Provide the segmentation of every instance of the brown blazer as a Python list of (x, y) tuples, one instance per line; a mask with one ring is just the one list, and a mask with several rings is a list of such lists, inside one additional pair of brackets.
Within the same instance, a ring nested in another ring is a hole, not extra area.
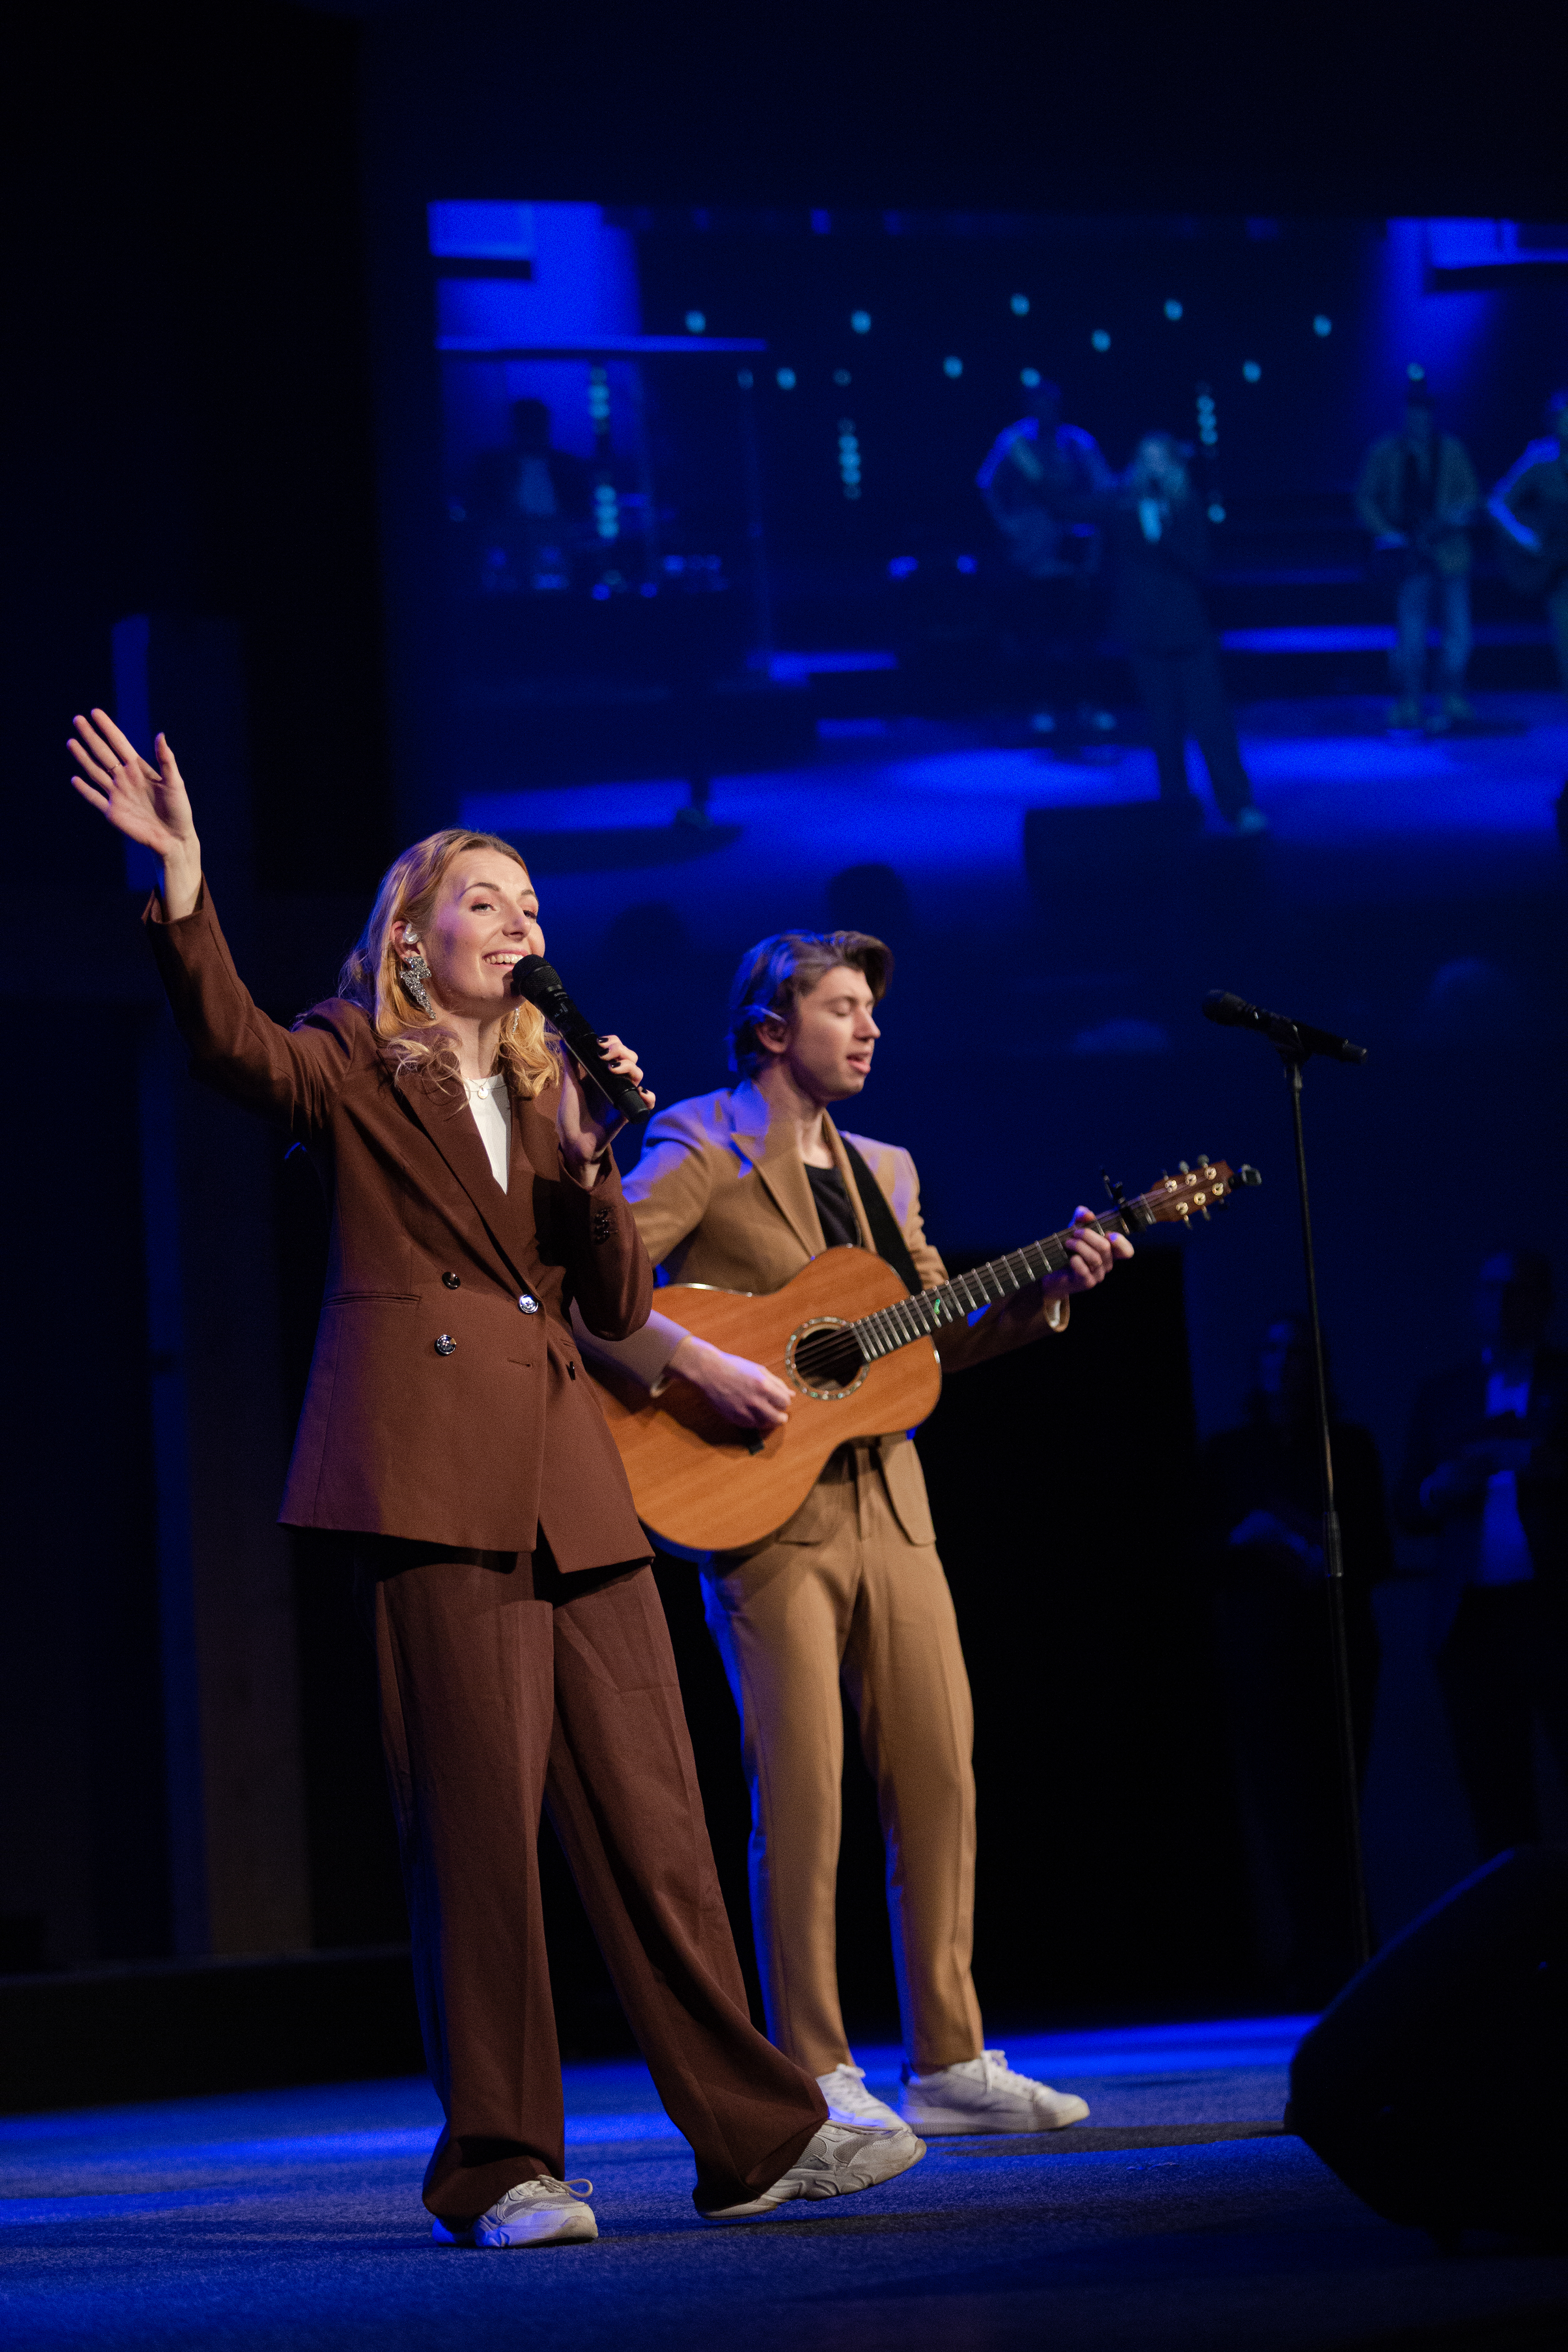
[[(763, 1294), (778, 1289), (826, 1246), (805, 1167), (793, 1131), (771, 1121), (767, 1099), (749, 1080), (732, 1088), (677, 1103), (650, 1122), (641, 1158), (625, 1182), (648, 1254), (668, 1280)], [(958, 1370), (1066, 1326), (1068, 1307), (1033, 1286), (942, 1338), (940, 1352), (943, 1371)], [(907, 1150), (847, 1133), (893, 1209), (924, 1288), (938, 1286), (948, 1279), (942, 1258), (923, 1232), (917, 1171)], [(931, 1543), (934, 1534), (918, 1456), (902, 1432), (878, 1440), (883, 1475), (896, 1515), (911, 1542)], [(584, 1341), (588, 1353), (611, 1357), (652, 1387), (658, 1385), (685, 1332), (655, 1309), (643, 1330), (614, 1348)], [(825, 1118), (825, 1132), (868, 1248), (876, 1247), (838, 1131)], [(815, 1541), (815, 1495), (789, 1524), (790, 1539)]]
[(647, 1559), (649, 1549), (591, 1381), (581, 1377), (569, 1312), (574, 1299), (588, 1329), (614, 1341), (645, 1321), (652, 1290), (649, 1263), (613, 1164), (590, 1193), (565, 1174), (558, 1150), (553, 1086), (529, 1103), (513, 1099), (509, 1189), (498, 1186), (461, 1086), (424, 1073), (395, 1075), (363, 1010), (340, 999), (320, 1003), (287, 1031), (260, 1013), (237, 975), (205, 890), (192, 916), (166, 923), (155, 898), (146, 915), (154, 955), (196, 1077), (245, 1108), (278, 1121), (309, 1149), (332, 1203), (329, 1272), (315, 1349), (280, 1516), (289, 1524), (416, 1538), (468, 1549), (532, 1551), (541, 1526), (561, 1569), (571, 1571)]

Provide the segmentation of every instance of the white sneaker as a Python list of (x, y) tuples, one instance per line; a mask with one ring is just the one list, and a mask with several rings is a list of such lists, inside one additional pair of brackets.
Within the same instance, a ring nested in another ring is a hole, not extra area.
[(896, 2131), (905, 2129), (902, 2119), (890, 2106), (864, 2088), (864, 2069), (848, 2062), (816, 2078), (828, 2105), (830, 2123)]
[(437, 2219), (432, 2222), (432, 2240), (440, 2245), (470, 2242), (480, 2248), (505, 2248), (595, 2241), (598, 2236), (595, 2217), (585, 2200), (593, 2193), (590, 2180), (571, 2185), (549, 2176), (520, 2182), (477, 2219), (469, 2233), (454, 2231)]
[(905, 2066), (901, 2106), (906, 2124), (924, 2134), (941, 2136), (976, 2133), (1032, 2133), (1059, 2129), (1087, 2117), (1088, 2103), (1075, 2095), (1059, 2093), (1037, 2080), (1007, 2068), (1003, 2050), (987, 2050), (978, 2058), (921, 2075)]
[(829, 2123), (823, 2126), (783, 2177), (755, 2198), (730, 2208), (711, 2210), (702, 2216), (708, 2221), (725, 2221), (771, 2217), (785, 2203), (798, 2199), (821, 2200), (880, 2185), (917, 2164), (927, 2153), (924, 2143), (901, 2121), (894, 2130), (873, 2129)]

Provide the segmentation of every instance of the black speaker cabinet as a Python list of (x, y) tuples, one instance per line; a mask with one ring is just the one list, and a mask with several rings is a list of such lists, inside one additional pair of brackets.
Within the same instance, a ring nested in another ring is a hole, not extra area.
[(1568, 2231), (1568, 1850), (1528, 1847), (1498, 1857), (1446, 1895), (1356, 1975), (1300, 2045), (1292, 2063), (1289, 2124), (1347, 2185), (1383, 2217), (1451, 2238), (1468, 2226), (1557, 2240)]

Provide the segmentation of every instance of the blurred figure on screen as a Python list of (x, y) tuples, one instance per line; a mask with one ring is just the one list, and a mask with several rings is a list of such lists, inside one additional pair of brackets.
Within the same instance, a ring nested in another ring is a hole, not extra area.
[(1568, 387), (1554, 393), (1546, 404), (1546, 437), (1531, 442), (1489, 495), (1487, 508), (1500, 530), (1499, 551), (1505, 576), (1519, 593), (1544, 597), (1563, 691), (1568, 696)]
[(1568, 1780), (1568, 1355), (1545, 1344), (1553, 1293), (1549, 1261), (1536, 1249), (1499, 1251), (1481, 1265), (1473, 1305), (1480, 1348), (1470, 1360), (1426, 1382), (1417, 1396), (1397, 1498), (1399, 1516), (1409, 1531), (1436, 1538), (1432, 1636), (1457, 1756), (1482, 1858), (1541, 1837), (1533, 1732), (1538, 1719)]
[(1422, 726), (1428, 628), (1436, 604), (1441, 617), (1440, 693), (1436, 712), (1426, 722), (1436, 730), (1474, 717), (1464, 689), (1472, 643), (1469, 594), (1471, 549), (1465, 527), (1475, 515), (1479, 492), (1471, 460), (1457, 436), (1438, 431), (1432, 395), (1423, 379), (1407, 383), (1403, 427), (1373, 443), (1363, 459), (1355, 496), (1358, 518), (1373, 538), (1372, 573), (1395, 589), (1396, 639), (1391, 659), (1396, 698), (1389, 711), (1389, 725), (1404, 729)]
[[(1060, 387), (1043, 380), (1029, 391), (1025, 415), (1001, 431), (974, 478), (1013, 566), (1031, 584), (1029, 632), (1036, 639), (1037, 703), (1031, 724), (1042, 735), (1057, 733), (1068, 715), (1050, 706), (1065, 699), (1089, 731), (1104, 734), (1115, 727), (1113, 716), (1083, 699), (1088, 664), (1094, 653), (1101, 624), (1100, 530), (1090, 510), (1095, 499), (1112, 486), (1112, 473), (1093, 435), (1062, 420)], [(1071, 682), (1065, 698), (1061, 689), (1064, 667)]]
[[(1245, 1423), (1207, 1441), (1201, 1458), (1202, 1519), (1215, 1585), (1215, 1622), (1239, 1790), (1262, 1965), (1282, 1998), (1312, 2006), (1331, 1996), (1354, 1967), (1342, 1815), (1338, 1731), (1326, 1571), (1322, 1549), (1321, 1471), (1310, 1328), (1304, 1315), (1275, 1317), (1258, 1339)], [(1337, 1507), (1343, 1541), (1344, 1592), (1357, 1760), (1364, 1776), (1379, 1666), (1372, 1589), (1394, 1566), (1380, 1458), (1371, 1433), (1332, 1414)]]
[(521, 398), (511, 404), (510, 446), (482, 453), (476, 466), (472, 495), (474, 510), (487, 536), (485, 586), (491, 591), (562, 589), (570, 585), (574, 553), (586, 533), (592, 504), (588, 467), (581, 459), (552, 446), (551, 411), (541, 398)]
[(1203, 753), (1216, 803), (1237, 834), (1266, 833), (1268, 820), (1254, 801), (1221, 674), (1216, 637), (1208, 613), (1205, 586), (1210, 569), (1209, 529), (1205, 508), (1189, 474), (1189, 449), (1167, 433), (1145, 435), (1117, 492), (1099, 503), (1108, 515), (1114, 571), (1114, 625), (1143, 703), (1158, 771), (1161, 797), (1185, 823), (1202, 824), (1202, 807), (1189, 782), (1184, 742), (1191, 735)]

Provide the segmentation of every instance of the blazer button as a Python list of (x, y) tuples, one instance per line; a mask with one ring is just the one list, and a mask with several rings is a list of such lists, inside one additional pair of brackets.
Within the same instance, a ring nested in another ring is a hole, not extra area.
[(448, 1357), (456, 1352), (457, 1343), (449, 1335), (442, 1334), (434, 1342), (435, 1351), (441, 1357)]
[(443, 1273), (441, 1278), (443, 1285), (450, 1290), (457, 1290), (460, 1286), (460, 1278), (455, 1272), (447, 1271)]
[(520, 1296), (518, 1302), (520, 1311), (526, 1315), (532, 1316), (539, 1311), (540, 1303), (536, 1297), (525, 1292)]

